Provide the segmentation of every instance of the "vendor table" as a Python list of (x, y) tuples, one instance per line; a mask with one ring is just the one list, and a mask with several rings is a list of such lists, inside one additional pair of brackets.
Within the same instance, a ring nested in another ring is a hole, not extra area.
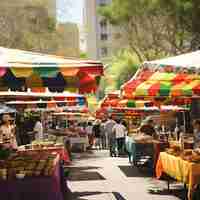
[(157, 178), (160, 178), (164, 173), (177, 180), (187, 185), (188, 187), (188, 199), (191, 200), (192, 198), (192, 194), (195, 188), (195, 186), (199, 184), (200, 182), (200, 164), (186, 161), (179, 157), (171, 155), (165, 152), (161, 152), (156, 167), (156, 174)]
[(73, 148), (73, 145), (82, 145), (83, 151), (86, 151), (86, 147), (87, 148), (89, 144), (88, 137), (69, 137), (70, 142)]
[[(153, 166), (155, 169), (160, 152), (164, 151), (164, 149), (168, 147), (168, 143), (166, 142), (162, 142), (154, 140), (152, 143), (148, 144), (142, 143), (144, 144), (136, 143), (133, 138), (134, 137), (128, 137), (127, 135), (126, 140), (126, 149), (129, 155), (129, 160), (132, 164), (137, 158), (137, 153), (143, 152), (145, 145), (149, 152), (149, 155), (153, 157)], [(152, 153), (151, 151), (152, 149)], [(139, 151), (141, 152), (138, 152)]]
[(61, 172), (60, 159), (58, 154), (54, 162), (55, 166), (53, 175), (50, 177), (24, 177), (26, 178), (20, 180), (16, 179), (10, 180), (0, 181), (0, 187), (1, 199), (4, 200), (57, 200), (63, 200), (63, 192), (65, 191), (64, 186), (64, 178), (62, 170)]
[(30, 153), (45, 152), (50, 154), (55, 153), (59, 154), (61, 160), (65, 162), (66, 163), (70, 163), (70, 160), (69, 155), (67, 151), (64, 147), (51, 147), (44, 149), (45, 148), (41, 149), (22, 149), (24, 148), (20, 149), (20, 147), (18, 151), (21, 153), (25, 152), (26, 154), (30, 152)]

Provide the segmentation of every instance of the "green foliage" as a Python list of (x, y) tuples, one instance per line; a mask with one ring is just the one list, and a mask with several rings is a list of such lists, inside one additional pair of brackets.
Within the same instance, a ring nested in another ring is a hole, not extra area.
[(87, 53), (83, 52), (80, 53), (80, 58), (84, 59), (88, 58), (88, 57)]
[(120, 51), (117, 55), (113, 57), (107, 68), (105, 72), (105, 76), (106, 77), (102, 78), (100, 86), (101, 86), (101, 93), (100, 97), (101, 97), (106, 93), (110, 91), (119, 90), (121, 86), (133, 76), (137, 70), (139, 66), (139, 61), (136, 55), (135, 55), (128, 50), (122, 50), (124, 51)]
[(199, 48), (200, 40), (200, 0), (122, 0), (113, 0), (111, 4), (107, 6), (99, 8), (99, 13), (107, 19), (113, 25), (121, 26), (125, 31), (127, 35), (127, 40), (132, 51), (136, 53), (140, 61), (154, 59), (164, 56), (172, 55), (194, 50)]
[(52, 18), (53, 17), (48, 17), (48, 23), (47, 24), (49, 32), (53, 32), (56, 31), (56, 19)]

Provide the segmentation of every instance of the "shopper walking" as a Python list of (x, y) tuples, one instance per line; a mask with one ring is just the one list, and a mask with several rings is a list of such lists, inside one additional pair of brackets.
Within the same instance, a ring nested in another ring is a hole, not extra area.
[(107, 141), (107, 143), (109, 147), (110, 152), (110, 156), (116, 156), (116, 149), (115, 151), (116, 145), (116, 136), (114, 132), (113, 131), (113, 127), (114, 127), (116, 123), (112, 118), (111, 115), (105, 123), (105, 131), (107, 138), (108, 143)]
[(101, 148), (100, 145), (100, 136), (101, 138), (100, 132), (101, 134), (100, 125), (100, 120), (96, 120), (93, 127), (93, 134), (95, 138), (95, 148), (101, 149), (99, 148)]
[(92, 122), (88, 122), (86, 128), (86, 133), (88, 137), (89, 144), (89, 148), (93, 148), (92, 147), (94, 143), (93, 129)]
[(102, 149), (106, 149), (107, 147), (106, 133), (105, 130), (105, 120), (102, 120), (101, 123), (100, 128), (100, 132), (101, 138), (100, 139), (101, 147)]
[(124, 152), (125, 142), (125, 138), (127, 133), (127, 129), (126, 128), (121, 122), (121, 120), (117, 120), (116, 123), (117, 121), (116, 126), (115, 124), (113, 128), (113, 132), (116, 136), (117, 144), (118, 155), (122, 155)]
[(33, 130), (35, 134), (35, 140), (43, 140), (44, 138), (43, 130), (43, 126), (41, 120), (41, 119), (39, 116), (35, 118), (36, 124), (35, 122), (34, 130)]

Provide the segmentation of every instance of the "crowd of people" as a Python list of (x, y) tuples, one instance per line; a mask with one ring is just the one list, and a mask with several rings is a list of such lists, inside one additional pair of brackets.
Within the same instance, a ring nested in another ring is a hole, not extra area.
[(41, 140), (44, 138), (44, 134), (43, 127), (40, 117), (36, 117), (30, 121), (22, 120), (16, 122), (14, 118), (9, 114), (4, 114), (1, 116), (0, 123), (0, 144), (7, 148), (17, 149), (17, 146), (31, 143), (31, 141), (36, 140)]
[(128, 132), (127, 130), (126, 123), (123, 121), (119, 119), (117, 120), (113, 120), (111, 116), (107, 119), (101, 120), (96, 120), (93, 124), (92, 122), (88, 122), (86, 129), (86, 131), (87, 135), (88, 135), (90, 148), (103, 149), (109, 149), (110, 151), (110, 156), (115, 156), (124, 154), (125, 150), (125, 138)]

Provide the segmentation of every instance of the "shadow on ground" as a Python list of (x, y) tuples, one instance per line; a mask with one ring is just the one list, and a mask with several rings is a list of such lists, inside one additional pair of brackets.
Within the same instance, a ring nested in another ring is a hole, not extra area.
[(70, 167), (68, 168), (70, 173), (69, 174), (68, 180), (71, 181), (87, 181), (106, 180), (101, 174), (95, 171), (89, 171), (91, 170), (95, 170), (100, 168), (98, 167), (89, 166), (85, 167)]
[(152, 177), (152, 170), (149, 170), (145, 168), (142, 168), (140, 169), (134, 166), (129, 165), (125, 166), (124, 165), (122, 166), (118, 166), (122, 172), (123, 172), (126, 177), (130, 178), (137, 177), (142, 177), (140, 178), (147, 177)]
[(168, 196), (174, 196), (181, 200), (186, 200), (187, 198), (187, 190), (182, 183), (179, 183), (174, 180), (171, 180), (170, 183), (170, 188), (168, 189), (167, 185), (167, 181), (163, 179), (162, 180), (152, 179), (150, 185), (152, 186), (150, 187), (149, 187), (148, 191), (151, 195)]
[(181, 200), (185, 200), (187, 196), (187, 192), (182, 188), (175, 188), (171, 190), (166, 189), (156, 188), (157, 189), (153, 188), (155, 189), (149, 189), (149, 191), (148, 192), (153, 195), (170, 196), (168, 195), (173, 196), (174, 196), (180, 199)]
[(113, 196), (117, 199), (115, 200), (126, 200), (120, 193), (116, 192), (112, 192)]
[(90, 191), (80, 192), (73, 192), (73, 194), (70, 190), (68, 191), (67, 192), (65, 196), (65, 200), (88, 200), (87, 197), (87, 196), (91, 196), (96, 195), (94, 196), (98, 195), (105, 194), (107, 193), (97, 191), (89, 192)]

